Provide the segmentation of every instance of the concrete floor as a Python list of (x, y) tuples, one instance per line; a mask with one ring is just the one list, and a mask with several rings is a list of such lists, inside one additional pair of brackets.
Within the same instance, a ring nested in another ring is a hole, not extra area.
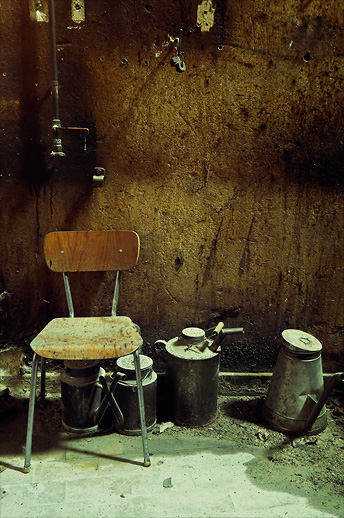
[(281, 492), (265, 491), (253, 484), (245, 474), (246, 466), (254, 457), (250, 453), (231, 451), (231, 447), (224, 442), (215, 447), (206, 440), (175, 440), (171, 451), (171, 439), (167, 437), (150, 435), (150, 449), (153, 454), (151, 468), (141, 467), (138, 452), (141, 439), (112, 434), (104, 437), (63, 441), (48, 450), (35, 448), (31, 472), (27, 475), (21, 472), (23, 457), (10, 455), (3, 457), (2, 464), (6, 469), (1, 474), (0, 518), (77, 517), (88, 518), (115, 516), (132, 518), (137, 517), (213, 517), (218, 516), (238, 518), (298, 517), (325, 518), (333, 516), (312, 507), (305, 498)]
[(24, 452), (28, 399), (27, 389), (18, 409), (0, 420), (0, 518), (78, 517), (89, 518), (116, 516), (123, 518), (179, 517), (284, 518), (330, 518), (342, 515), (329, 513), (319, 500), (315, 506), (314, 494), (305, 497), (305, 492), (294, 487), (289, 491), (265, 490), (263, 478), (249, 476), (248, 467), (258, 460), (253, 452), (225, 438), (217, 439), (196, 435), (192, 436), (164, 433), (148, 433), (151, 458), (151, 467), (142, 467), (142, 437), (130, 437), (112, 433), (101, 436), (77, 436), (64, 432), (60, 425), (60, 416), (57, 411), (59, 400), (56, 394), (49, 396), (47, 402), (48, 409), (37, 404), (34, 433), (31, 473), (23, 474)]

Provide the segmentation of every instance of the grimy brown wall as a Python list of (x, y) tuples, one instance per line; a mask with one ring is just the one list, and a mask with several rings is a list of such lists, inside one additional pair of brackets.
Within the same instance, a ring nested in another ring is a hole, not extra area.
[[(80, 134), (63, 135), (64, 158), (51, 158), (53, 109), (50, 17), (48, 0), (0, 1), (0, 119), (0, 242), (0, 309), (3, 342), (31, 337), (53, 316), (68, 315), (61, 278), (47, 269), (43, 256), (43, 235), (54, 230), (135, 229), (141, 237), (141, 253), (137, 268), (123, 276), (119, 313), (130, 316), (141, 326), (147, 352), (153, 354), (154, 340), (174, 338), (187, 325), (208, 328), (223, 320), (226, 327), (245, 327), (245, 336), (224, 341), (223, 368), (253, 370), (273, 366), (283, 328), (297, 328), (311, 333), (323, 342), (323, 363), (327, 372), (343, 369), (344, 131), (344, 12), (342, 2), (335, 0), (146, 0), (55, 0), (61, 124), (90, 128), (86, 152)], [(78, 314), (110, 312), (113, 283), (109, 275), (81, 276), (81, 287), (71, 278)], [(181, 53), (187, 69), (180, 73), (171, 63), (182, 27)], [(94, 167), (105, 167), (106, 179), (102, 187), (93, 187)], [(85, 3), (85, 22), (74, 19)]]

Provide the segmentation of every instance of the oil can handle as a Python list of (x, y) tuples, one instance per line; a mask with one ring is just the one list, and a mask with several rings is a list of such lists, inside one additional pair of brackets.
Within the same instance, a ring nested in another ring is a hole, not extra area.
[(244, 334), (244, 329), (242, 328), (225, 328), (227, 329), (222, 329), (209, 347), (209, 348), (212, 352), (216, 352), (220, 344), (224, 338), (226, 334)]
[(154, 350), (157, 353), (155, 354), (161, 355), (165, 348), (167, 343), (165, 340), (158, 340), (153, 344)]
[(224, 323), (223, 322), (219, 322), (216, 326), (206, 330), (205, 332), (205, 336), (208, 338), (215, 338), (220, 332), (223, 328), (224, 327)]
[(213, 333), (217, 335), (222, 331), (224, 327), (224, 323), (223, 322), (219, 322), (215, 328), (213, 332)]
[[(208, 346), (209, 350), (211, 346), (209, 346), (209, 340), (213, 340), (216, 341), (224, 326), (224, 322), (220, 322), (213, 328), (211, 328), (205, 331), (206, 340), (204, 340), (202, 344), (198, 346), (198, 348), (202, 353)], [(214, 341), (212, 344), (213, 345)]]

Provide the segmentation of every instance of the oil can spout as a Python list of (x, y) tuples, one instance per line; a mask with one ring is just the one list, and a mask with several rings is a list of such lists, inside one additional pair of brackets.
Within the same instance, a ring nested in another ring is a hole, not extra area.
[(231, 334), (244, 334), (244, 329), (242, 328), (222, 328), (215, 337), (213, 342), (209, 347), (209, 348), (212, 352), (216, 352), (225, 336)]

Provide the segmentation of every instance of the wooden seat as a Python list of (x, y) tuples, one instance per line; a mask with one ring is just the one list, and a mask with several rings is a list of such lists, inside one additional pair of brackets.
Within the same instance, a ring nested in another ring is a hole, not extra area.
[(115, 317), (93, 317), (57, 318), (48, 323), (46, 327), (37, 335), (31, 343), (31, 348), (42, 357), (64, 360), (104, 359), (117, 358), (134, 352), (142, 345), (143, 341), (141, 336), (130, 318), (122, 316)]
[[(119, 290), (119, 276), (121, 271), (128, 270), (136, 265), (139, 254), (139, 237), (134, 231), (68, 231), (64, 232), (52, 232), (44, 238), (44, 252), (47, 265), (52, 271), (62, 273), (70, 317), (52, 319), (30, 344), (34, 352), (31, 381), (24, 472), (29, 472), (31, 463), (32, 438), (38, 367), (38, 361), (41, 357), (41, 396), (45, 394), (45, 358), (64, 360), (92, 360), (116, 358), (133, 353), (134, 358), (142, 437), (144, 459), (143, 466), (150, 466), (149, 458), (139, 354), (138, 350), (143, 341), (137, 326), (127, 316), (117, 316), (117, 310)], [(74, 317), (74, 309), (68, 276), (68, 272), (95, 272), (97, 271), (116, 271), (116, 276), (111, 316)]]

